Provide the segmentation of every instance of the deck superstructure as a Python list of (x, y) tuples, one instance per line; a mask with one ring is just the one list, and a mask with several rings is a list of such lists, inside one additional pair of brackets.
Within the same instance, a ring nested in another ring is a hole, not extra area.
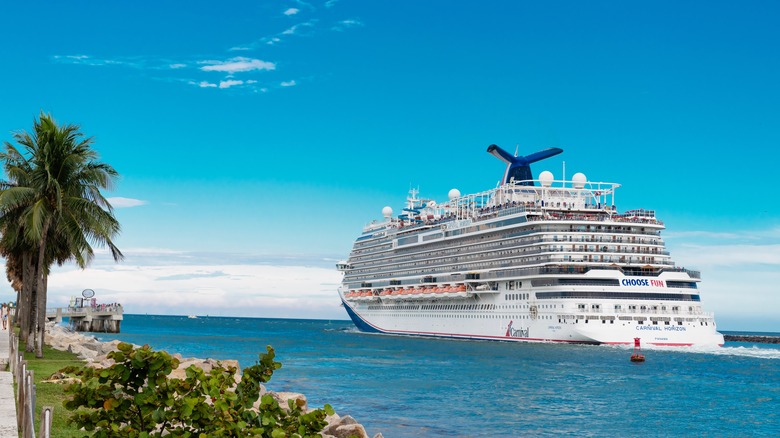
[[(383, 208), (384, 220), (369, 224), (355, 242), (349, 258), (337, 266), (345, 274), (339, 293), (350, 317), (361, 330), (396, 334), (504, 340), (631, 344), (636, 336), (651, 345), (722, 345), (723, 337), (716, 331), (714, 318), (701, 307), (699, 272), (676, 267), (660, 236), (664, 226), (652, 210), (616, 211), (615, 193), (620, 184), (588, 181), (580, 172), (568, 180), (554, 180), (550, 172), (542, 172), (537, 180), (515, 181), (509, 169), (519, 161), (507, 158), (506, 180), (498, 187), (484, 192), (463, 196), (453, 188), (446, 203), (417, 198), (417, 190), (412, 190), (402, 213), (394, 217), (391, 207)], [(497, 156), (507, 153), (492, 145), (488, 151)], [(552, 154), (541, 152), (528, 157), (540, 159)]]

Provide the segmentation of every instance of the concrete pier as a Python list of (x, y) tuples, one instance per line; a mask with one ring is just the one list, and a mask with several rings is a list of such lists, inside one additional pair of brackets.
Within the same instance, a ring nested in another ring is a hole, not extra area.
[(76, 331), (93, 332), (119, 333), (123, 316), (123, 310), (122, 305), (101, 305), (94, 307), (71, 307), (65, 308), (47, 309), (47, 319), (50, 321), (62, 322), (63, 317), (68, 317), (70, 322), (70, 327)]

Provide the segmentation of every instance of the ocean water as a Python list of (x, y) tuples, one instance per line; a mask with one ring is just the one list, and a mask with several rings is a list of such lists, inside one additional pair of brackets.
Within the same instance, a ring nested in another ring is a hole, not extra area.
[(705, 350), (671, 348), (643, 349), (647, 360), (642, 364), (630, 363), (631, 350), (623, 347), (535, 344), (430, 339), (366, 334), (358, 332), (350, 321), (329, 321), (216, 317), (190, 318), (177, 316), (125, 315), (120, 334), (97, 335), (102, 340), (118, 339), (192, 357), (239, 360), (241, 367), (251, 366), (267, 345), (272, 345), (282, 366), (267, 385), (270, 390), (304, 393), (314, 408), (329, 402), (340, 415), (350, 415), (366, 427), (371, 437), (379, 431), (386, 437), (506, 437), (574, 435), (587, 436), (780, 436), (780, 345), (728, 343), (723, 347)]

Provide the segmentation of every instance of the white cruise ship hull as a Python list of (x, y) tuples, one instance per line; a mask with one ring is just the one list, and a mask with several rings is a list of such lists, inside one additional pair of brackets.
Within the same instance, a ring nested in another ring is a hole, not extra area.
[[(634, 345), (634, 338), (640, 338), (643, 345), (694, 347), (722, 346), (724, 342), (723, 335), (717, 332), (713, 325), (704, 325), (699, 322), (666, 325), (662, 320), (659, 324), (639, 324), (634, 320), (620, 320), (618, 315), (589, 315), (592, 319), (574, 320), (567, 322), (557, 319), (544, 319), (538, 318), (553, 315), (540, 315), (534, 320), (529, 314), (519, 315), (508, 312), (473, 311), (467, 310), (461, 313), (433, 310), (390, 311), (372, 310), (366, 305), (351, 303), (343, 299), (344, 307), (357, 328), (365, 332), (400, 335), (519, 342), (552, 342), (621, 345)], [(411, 307), (423, 305), (418, 303), (409, 305)]]

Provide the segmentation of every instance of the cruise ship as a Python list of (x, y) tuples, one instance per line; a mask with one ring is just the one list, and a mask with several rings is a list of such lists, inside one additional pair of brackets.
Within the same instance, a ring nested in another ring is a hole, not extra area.
[(700, 272), (675, 266), (660, 234), (665, 227), (652, 210), (639, 209), (619, 212), (615, 205), (615, 193), (620, 184), (589, 181), (583, 173), (575, 173), (570, 179), (555, 180), (552, 172), (544, 171), (534, 180), (529, 165), (562, 152), (556, 147), (525, 156), (512, 155), (494, 144), (487, 151), (507, 164), (501, 183), (494, 189), (464, 196), (456, 189), (450, 190), (446, 203), (418, 197), (418, 190), (412, 189), (400, 214), (394, 215), (391, 207), (382, 208), (383, 219), (367, 225), (354, 243), (348, 259), (337, 264), (344, 277), (338, 293), (347, 312), (358, 329), (368, 332), (402, 335), (505, 341), (633, 345), (637, 337), (645, 345), (672, 346), (722, 346), (725, 338), (717, 331), (713, 314), (704, 311), (699, 290)]

